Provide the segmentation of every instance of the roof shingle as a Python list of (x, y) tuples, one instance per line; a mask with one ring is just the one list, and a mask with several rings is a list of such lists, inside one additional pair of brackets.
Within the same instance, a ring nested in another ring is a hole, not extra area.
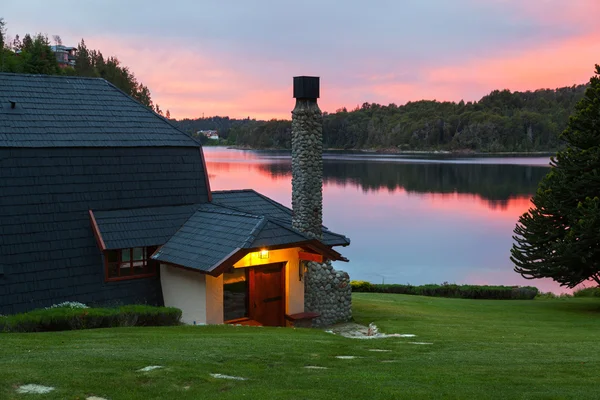
[(199, 143), (142, 104), (133, 99), (104, 79), (94, 78), (0, 73), (0, 118), (4, 121), (0, 126), (0, 147), (135, 147), (158, 146), (181, 147), (198, 147)]

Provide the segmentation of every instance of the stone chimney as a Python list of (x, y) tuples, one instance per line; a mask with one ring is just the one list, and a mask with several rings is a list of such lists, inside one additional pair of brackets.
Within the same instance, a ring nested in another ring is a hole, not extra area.
[(322, 151), (323, 147), (322, 132), (322, 114), (317, 104), (317, 99), (319, 95), (319, 77), (312, 77), (303, 76), (294, 78), (294, 98), (296, 98), (296, 104), (292, 114), (292, 191), (293, 227), (315, 238), (321, 238), (322, 232), (322, 191), (323, 181), (322, 176), (323, 172)]
[[(293, 227), (314, 238), (320, 239), (322, 235), (323, 166), (322, 155), (323, 149), (322, 126), (322, 114), (317, 103), (319, 96), (319, 77), (300, 76), (294, 78), (294, 96), (296, 104), (292, 114), (292, 204), (293, 214), (292, 221)], [(324, 263), (307, 262), (307, 269), (304, 276), (305, 294), (305, 311), (316, 312), (321, 316), (314, 321), (314, 326), (323, 326), (351, 319), (351, 292), (348, 273), (334, 270), (329, 260)]]

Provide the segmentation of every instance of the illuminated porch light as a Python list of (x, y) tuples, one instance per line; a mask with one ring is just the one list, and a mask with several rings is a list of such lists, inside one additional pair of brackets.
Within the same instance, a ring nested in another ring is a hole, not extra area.
[(260, 250), (259, 254), (259, 258), (262, 259), (268, 259), (269, 257), (269, 252), (270, 251), (262, 249), (264, 250)]

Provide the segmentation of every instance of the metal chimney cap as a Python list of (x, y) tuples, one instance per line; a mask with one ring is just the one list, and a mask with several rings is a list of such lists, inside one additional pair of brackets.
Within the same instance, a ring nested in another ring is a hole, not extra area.
[(320, 94), (320, 77), (303, 76), (293, 77), (294, 86), (293, 93), (293, 97), (297, 99), (315, 99), (319, 98)]

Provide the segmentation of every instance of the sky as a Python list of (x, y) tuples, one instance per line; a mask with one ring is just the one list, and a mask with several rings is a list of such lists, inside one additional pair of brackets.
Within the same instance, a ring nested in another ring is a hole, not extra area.
[(146, 0), (0, 0), (0, 16), (6, 20), (9, 36), (39, 33), (61, 36), (63, 44), (74, 46), (83, 38), (89, 48), (98, 49), (106, 56), (114, 55), (150, 89), (155, 103), (178, 119), (217, 115), (256, 119), (290, 118), (294, 103), (292, 96), (292, 76), (304, 75), (321, 76), (321, 110), (331, 112), (342, 107), (353, 108), (366, 102), (399, 105), (422, 99), (444, 101), (475, 101), (495, 89), (530, 90), (568, 86), (587, 82), (600, 60), (600, 27), (595, 20), (600, 13), (600, 0), (346, 0), (342, 1), (314, 0), (294, 1), (278, 0), (175, 0), (160, 3)]

